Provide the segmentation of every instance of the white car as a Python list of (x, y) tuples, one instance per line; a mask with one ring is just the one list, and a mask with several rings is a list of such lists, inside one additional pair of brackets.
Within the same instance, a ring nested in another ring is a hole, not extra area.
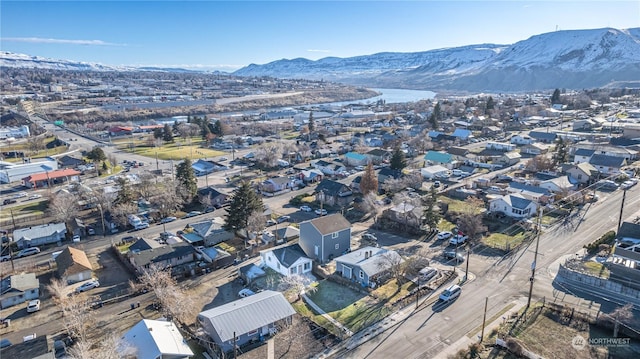
[(80, 239), (80, 235), (74, 235), (72, 240), (73, 240), (74, 243), (80, 242), (81, 238)]
[(27, 310), (28, 313), (32, 313), (40, 310), (40, 300), (38, 299), (34, 299), (36, 300), (32, 300), (28, 303)]
[(32, 248), (27, 248), (20, 251), (15, 257), (15, 258), (19, 258), (37, 254), (40, 253), (40, 249), (37, 247), (30, 247)]
[(437, 236), (438, 240), (442, 240), (450, 238), (453, 235), (452, 232), (448, 231), (441, 231), (443, 232), (439, 232)]
[(14, 198), (22, 198), (27, 197), (27, 194), (23, 192), (18, 192), (20, 193), (16, 193), (13, 197)]
[(467, 241), (468, 237), (469, 236), (461, 235), (460, 234), (451, 238), (449, 241), (451, 245), (458, 245), (463, 244)]
[(312, 208), (306, 205), (304, 205), (300, 207), (300, 210), (304, 212), (311, 212), (312, 210)]
[(315, 210), (316, 211), (314, 212), (318, 215), (322, 216), (327, 214), (328, 213), (326, 209), (319, 209)]
[(76, 288), (76, 293), (81, 293), (91, 289), (96, 288), (100, 286), (100, 284), (98, 280), (97, 280), (94, 279), (87, 282)]
[(42, 195), (38, 194), (34, 194), (32, 195), (27, 198), (28, 200), (32, 200), (42, 198)]
[(448, 302), (457, 298), (461, 293), (461, 287), (457, 285), (452, 285), (446, 289), (440, 294), (439, 298), (441, 301)]
[(161, 220), (161, 223), (169, 223), (173, 221), (177, 220), (177, 217), (166, 217)]
[(251, 289), (245, 288), (241, 290), (240, 290), (238, 294), (239, 297), (244, 298), (248, 297), (255, 294)]

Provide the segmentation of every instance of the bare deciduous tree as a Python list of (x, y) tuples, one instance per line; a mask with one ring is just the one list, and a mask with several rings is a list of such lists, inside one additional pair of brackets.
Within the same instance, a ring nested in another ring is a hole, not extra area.
[(79, 211), (78, 201), (78, 197), (73, 194), (65, 191), (61, 191), (56, 194), (52, 194), (49, 201), (49, 205), (48, 210), (51, 216), (57, 221), (61, 221), (68, 224), (76, 217)]
[(400, 255), (395, 252), (388, 251), (379, 255), (376, 263), (379, 269), (388, 270), (392, 277), (396, 279), (398, 286), (402, 284), (405, 273), (405, 267), (404, 263), (405, 261)]
[(178, 286), (175, 280), (171, 275), (170, 268), (163, 268), (152, 264), (148, 269), (144, 270), (139, 279), (142, 286), (147, 289), (153, 291), (161, 305), (165, 315), (171, 316), (180, 323), (188, 325), (193, 322), (197, 314), (198, 309), (194, 304), (192, 299), (182, 288)]

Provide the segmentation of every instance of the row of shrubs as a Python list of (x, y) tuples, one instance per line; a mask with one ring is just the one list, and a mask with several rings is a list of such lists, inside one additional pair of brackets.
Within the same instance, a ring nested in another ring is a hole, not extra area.
[(614, 231), (608, 231), (599, 238), (597, 240), (593, 241), (583, 247), (591, 254), (599, 250), (600, 245), (604, 244), (611, 245), (614, 243), (616, 236), (616, 232)]

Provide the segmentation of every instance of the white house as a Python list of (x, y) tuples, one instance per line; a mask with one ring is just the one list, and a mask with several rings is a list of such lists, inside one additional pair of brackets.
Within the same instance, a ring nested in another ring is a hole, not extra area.
[(567, 193), (576, 189), (576, 185), (570, 181), (568, 175), (559, 177), (543, 181), (539, 185), (539, 187), (548, 189), (552, 192), (557, 193)]
[(537, 210), (537, 204), (533, 201), (517, 193), (512, 193), (495, 199), (490, 201), (489, 208), (491, 212), (502, 212), (509, 217), (518, 218), (529, 218), (535, 214)]
[(421, 168), (421, 175), (426, 179), (433, 179), (439, 177), (445, 178), (449, 176), (450, 175), (450, 171), (446, 168), (440, 165), (433, 165), (435, 166), (430, 166), (423, 168)]
[(522, 145), (526, 145), (534, 143), (534, 139), (526, 135), (515, 135), (511, 137), (510, 142), (511, 144)]
[(312, 272), (312, 259), (307, 257), (301, 247), (297, 244), (296, 244), (277, 247), (269, 250), (260, 251), (261, 263), (261, 267), (268, 267), (274, 270), (284, 276), (294, 275), (295, 274), (301, 275)]
[(194, 354), (179, 330), (173, 322), (168, 321), (143, 319), (125, 333), (122, 338), (125, 345), (121, 354), (125, 357), (132, 355), (139, 359), (154, 359), (161, 358), (182, 359), (191, 358)]

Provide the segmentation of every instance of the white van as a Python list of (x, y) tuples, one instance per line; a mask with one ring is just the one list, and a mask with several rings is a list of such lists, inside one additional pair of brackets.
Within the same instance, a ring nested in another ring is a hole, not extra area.
[(457, 285), (452, 285), (440, 294), (439, 298), (441, 301), (448, 302), (453, 300), (457, 298), (461, 293), (461, 287)]

